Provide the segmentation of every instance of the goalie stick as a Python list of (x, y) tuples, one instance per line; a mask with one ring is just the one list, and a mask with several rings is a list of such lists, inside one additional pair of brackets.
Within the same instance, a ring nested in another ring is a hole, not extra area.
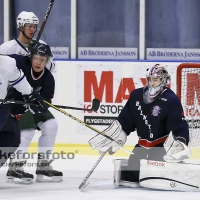
[[(58, 105), (53, 105), (59, 108), (70, 109), (77, 110), (92, 111), (97, 111), (100, 105), (100, 101), (97, 99), (93, 99), (92, 101), (92, 105), (91, 109), (87, 109), (75, 107), (66, 106)], [(35, 105), (37, 104), (31, 103), (30, 103), (22, 101), (8, 100), (4, 99), (0, 99), (0, 102), (2, 102), (2, 104), (14, 104), (29, 105)]]
[(79, 190), (82, 191), (89, 183), (89, 181), (86, 185), (86, 183), (88, 179), (94, 171), (97, 166), (105, 155), (109, 150), (109, 148), (107, 151), (102, 153), (92, 168), (88, 173), (84, 179), (83, 180), (79, 187)]
[(124, 151), (129, 154), (133, 154), (133, 153), (119, 144), (115, 140), (108, 136), (104, 134), (100, 131), (92, 126), (91, 126), (88, 124), (79, 119), (72, 115), (57, 107), (44, 100), (45, 103), (47, 104), (51, 107), (64, 114), (78, 122), (96, 132), (97, 132), (97, 133), (102, 135), (113, 142), (115, 142), (117, 146), (121, 148)]

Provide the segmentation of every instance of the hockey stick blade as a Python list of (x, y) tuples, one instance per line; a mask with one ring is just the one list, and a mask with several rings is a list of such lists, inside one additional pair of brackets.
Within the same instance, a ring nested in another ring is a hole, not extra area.
[(88, 173), (82, 182), (79, 187), (80, 192), (81, 191), (90, 183), (86, 183), (88, 179), (94, 171), (97, 166), (105, 155), (109, 150), (105, 151), (107, 152), (103, 152), (96, 162), (92, 168)]
[(100, 105), (100, 101), (97, 99), (93, 99), (92, 101), (92, 105), (91, 109), (80, 108), (76, 107), (65, 106), (59, 105), (53, 105), (59, 108), (66, 109), (80, 110), (89, 111), (97, 111), (98, 110)]
[(82, 192), (84, 188), (90, 184), (90, 182), (87, 183), (79, 186), (79, 190)]
[(134, 154), (134, 153), (125, 148), (119, 144), (115, 140), (108, 136), (104, 134), (100, 131), (92, 126), (86, 123), (72, 115), (61, 109), (55, 106), (44, 100), (44, 102), (50, 106), (51, 107), (64, 114), (76, 121), (87, 127), (96, 132), (99, 134), (103, 135), (103, 136), (112, 141), (116, 143), (115, 144), (125, 152), (129, 154)]
[(92, 106), (91, 110), (93, 111), (97, 111), (98, 110), (100, 105), (100, 101), (99, 100), (95, 98), (95, 99), (92, 100)]

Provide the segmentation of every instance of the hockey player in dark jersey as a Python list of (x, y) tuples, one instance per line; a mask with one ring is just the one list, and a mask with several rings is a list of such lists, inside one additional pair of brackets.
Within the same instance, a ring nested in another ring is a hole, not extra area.
[[(111, 137), (122, 145), (126, 142), (127, 135), (136, 130), (139, 139), (133, 151), (128, 160), (114, 160), (115, 167), (114, 182), (115, 186), (122, 185), (127, 185), (127, 181), (132, 186), (139, 184), (139, 178), (140, 160), (143, 159), (163, 161), (178, 162), (190, 156), (190, 152), (187, 146), (189, 139), (189, 131), (187, 122), (185, 120), (181, 103), (175, 93), (166, 86), (170, 83), (170, 76), (167, 71), (166, 68), (158, 64), (156, 64), (147, 71), (146, 83), (147, 82), (145, 87), (136, 89), (130, 93), (130, 97), (119, 115), (117, 120), (112, 123), (110, 127), (102, 132)], [(110, 152), (111, 154), (117, 151), (119, 147), (115, 145), (117, 143), (110, 141), (101, 135), (98, 135), (90, 139), (89, 143), (93, 149), (97, 149), (101, 152), (106, 152), (111, 146)], [(170, 147), (175, 147), (177, 147), (176, 151), (170, 150)]]
[[(29, 83), (34, 89), (39, 91), (44, 100), (50, 102), (54, 95), (55, 83), (53, 75), (51, 73), (45, 66), (48, 60), (51, 55), (51, 51), (49, 45), (44, 44), (38, 42), (31, 50), (30, 56), (23, 56), (15, 54), (9, 56), (16, 60), (17, 65), (24, 73)], [(33, 179), (33, 175), (23, 172), (22, 166), (27, 162), (23, 157), (24, 153), (26, 153), (33, 136), (34, 135), (21, 135), (21, 142), (19, 147), (16, 152), (18, 157), (13, 159), (10, 167), (8, 171), (7, 175), (12, 182), (13, 180), (13, 175), (15, 178), (15, 174), (13, 172), (13, 168), (15, 169), (18, 165), (18, 173), (23, 175), (22, 181), (25, 183), (32, 181), (31, 178)], [(52, 161), (47, 159), (45, 155), (45, 159), (38, 159), (38, 163), (36, 171), (37, 176), (35, 181), (42, 181), (43, 176), (50, 176), (54, 180), (61, 181), (62, 177), (62, 172), (54, 171), (50, 165)], [(44, 144), (46, 148), (39, 149), (39, 154), (42, 153), (46, 155), (47, 151), (51, 151), (54, 145), (56, 135), (54, 131), (54, 133), (50, 135), (46, 133), (45, 137), (43, 136), (39, 141), (39, 148), (42, 140), (44, 140)], [(24, 106), (16, 105), (12, 107), (11, 113), (15, 118), (20, 120), (21, 115), (22, 116), (26, 109)], [(29, 119), (30, 123), (36, 123), (36, 126), (41, 121), (42, 123), (43, 117), (43, 113), (40, 118), (38, 114), (35, 118), (35, 115), (30, 115), (33, 117)], [(21, 95), (15, 89), (15, 100), (21, 100)], [(46, 152), (40, 152), (41, 149)], [(18, 150), (21, 154), (17, 154)]]

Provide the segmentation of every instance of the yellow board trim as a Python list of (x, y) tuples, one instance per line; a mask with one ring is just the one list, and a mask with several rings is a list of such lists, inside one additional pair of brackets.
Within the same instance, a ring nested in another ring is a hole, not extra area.
[[(70, 144), (56, 143), (54, 146), (53, 153), (63, 153), (61, 152), (67, 153), (72, 152), (79, 155), (88, 155), (90, 156), (99, 155), (98, 151), (91, 148), (89, 144)], [(114, 156), (125, 157), (129, 157), (129, 154), (120, 149), (114, 154)], [(29, 149), (29, 153), (37, 151), (38, 143), (34, 142), (35, 143), (31, 143)], [(123, 146), (127, 149), (131, 151), (133, 150), (134, 146)]]

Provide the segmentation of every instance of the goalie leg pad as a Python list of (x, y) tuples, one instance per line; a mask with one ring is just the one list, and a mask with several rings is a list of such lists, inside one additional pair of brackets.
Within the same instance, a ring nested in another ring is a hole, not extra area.
[(200, 191), (200, 165), (189, 164), (181, 163), (172, 163), (149, 160), (144, 160), (143, 158), (140, 162), (140, 186), (148, 188), (165, 190), (182, 191)]

